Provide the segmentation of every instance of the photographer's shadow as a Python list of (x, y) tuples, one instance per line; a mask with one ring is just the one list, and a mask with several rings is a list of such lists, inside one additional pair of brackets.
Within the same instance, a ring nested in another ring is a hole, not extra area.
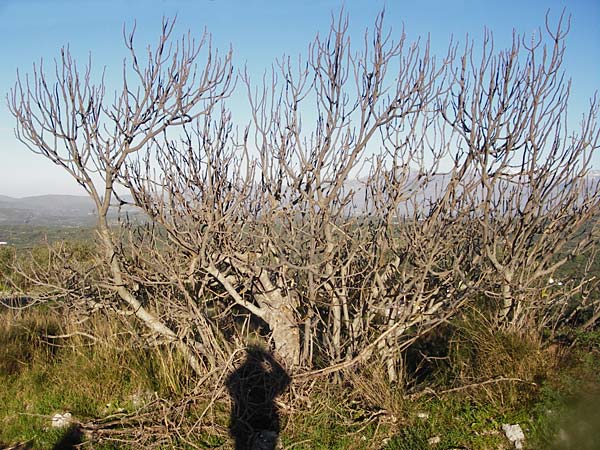
[(283, 367), (279, 364), (271, 354), (258, 347), (251, 347), (246, 350), (246, 358), (243, 364), (232, 373), (227, 380), (227, 387), (232, 400), (232, 407), (229, 430), (235, 442), (235, 450), (274, 450), (276, 446), (280, 429), (280, 421), (279, 412), (275, 401), (276, 397), (282, 393), (290, 383), (290, 378)]

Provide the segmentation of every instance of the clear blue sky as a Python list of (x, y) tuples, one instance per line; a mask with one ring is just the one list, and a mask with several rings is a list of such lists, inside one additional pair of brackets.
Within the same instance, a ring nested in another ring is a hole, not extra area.
[(3, 96), (0, 111), (0, 194), (18, 196), (52, 193), (81, 193), (76, 184), (50, 163), (31, 153), (13, 137), (14, 120), (8, 112), (4, 97), (15, 81), (16, 69), (30, 71), (33, 63), (42, 58), (48, 61), (58, 55), (62, 46), (68, 44), (76, 57), (86, 58), (90, 51), (96, 68), (107, 67), (107, 71), (119, 71), (125, 53), (122, 42), (121, 26), (137, 21), (137, 42), (142, 46), (155, 41), (163, 16), (178, 15), (177, 30), (179, 34), (190, 29), (199, 36), (205, 28), (213, 35), (213, 42), (223, 49), (233, 45), (235, 66), (240, 67), (247, 63), (251, 73), (261, 74), (282, 53), (294, 55), (304, 51), (317, 32), (327, 33), (331, 15), (343, 5), (349, 16), (352, 37), (358, 42), (362, 39), (365, 27), (371, 27), (378, 12), (385, 6), (387, 24), (399, 34), (403, 23), (409, 40), (430, 34), (434, 52), (444, 53), (451, 35), (463, 42), (467, 33), (477, 41), (485, 26), (492, 30), (498, 47), (508, 45), (513, 29), (528, 35), (544, 24), (546, 10), (550, 10), (552, 19), (557, 19), (564, 7), (572, 17), (571, 32), (567, 40), (567, 52), (564, 68), (573, 81), (571, 112), (580, 115), (593, 92), (600, 88), (600, 0), (424, 0), (420, 1), (398, 0), (227, 0), (0, 0), (0, 37), (3, 59), (0, 65), (0, 90)]

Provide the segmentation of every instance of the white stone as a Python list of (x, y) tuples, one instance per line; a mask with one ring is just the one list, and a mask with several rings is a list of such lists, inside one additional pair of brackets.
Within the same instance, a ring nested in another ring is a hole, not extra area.
[(70, 425), (72, 421), (72, 417), (71, 413), (67, 412), (63, 414), (57, 413), (52, 416), (52, 419), (51, 426), (55, 428), (62, 428), (66, 427)]
[(519, 450), (523, 448), (523, 442), (525, 438), (524, 434), (519, 424), (502, 424), (502, 430), (504, 431), (505, 435), (510, 442), (514, 444), (515, 448)]
[(441, 440), (440, 436), (434, 436), (428, 439), (428, 444), (431, 446), (439, 444), (441, 441)]
[(417, 412), (417, 417), (421, 419), (425, 420), (429, 418), (429, 414), (425, 412), (419, 412), (418, 414)]
[(157, 392), (138, 390), (129, 396), (129, 399), (133, 408), (140, 408), (150, 403), (153, 399), (157, 398)]

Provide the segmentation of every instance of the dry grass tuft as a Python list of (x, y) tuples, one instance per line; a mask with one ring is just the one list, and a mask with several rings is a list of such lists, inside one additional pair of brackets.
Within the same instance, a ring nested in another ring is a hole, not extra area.
[[(450, 341), (449, 352), (450, 367), (453, 374), (453, 387), (472, 385), (476, 388), (462, 390), (475, 398), (501, 406), (515, 405), (534, 398), (539, 384), (549, 378), (559, 361), (556, 357), (550, 357), (544, 349), (538, 336), (525, 333), (513, 333), (496, 330), (482, 314), (472, 313), (456, 326), (456, 332)], [(505, 379), (509, 382), (481, 383), (493, 379)]]

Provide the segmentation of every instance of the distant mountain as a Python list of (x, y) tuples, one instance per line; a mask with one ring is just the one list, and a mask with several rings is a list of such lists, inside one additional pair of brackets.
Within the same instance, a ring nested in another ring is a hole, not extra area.
[(8, 196), (2, 195), (0, 195), (0, 202), (14, 202), (19, 200)]
[[(0, 225), (14, 225), (25, 224), (39, 226), (93, 226), (96, 221), (95, 207), (92, 200), (87, 196), (64, 195), (47, 195), (16, 198), (0, 195)], [(417, 192), (413, 200), (418, 204), (426, 204), (440, 197), (446, 188), (449, 178), (447, 174), (433, 175), (425, 185), (419, 185), (416, 171), (409, 174), (405, 188), (409, 190), (417, 188)], [(368, 191), (365, 180), (352, 179), (347, 181), (344, 186), (345, 193), (354, 192), (352, 205), (349, 209), (349, 213), (360, 213), (373, 207), (367, 204)], [(587, 182), (590, 189), (595, 190), (597, 185), (600, 181), (600, 171), (594, 170), (587, 174)], [(124, 211), (133, 215), (139, 213), (135, 207), (127, 206)], [(118, 212), (115, 208), (110, 215), (114, 220), (117, 216)]]

